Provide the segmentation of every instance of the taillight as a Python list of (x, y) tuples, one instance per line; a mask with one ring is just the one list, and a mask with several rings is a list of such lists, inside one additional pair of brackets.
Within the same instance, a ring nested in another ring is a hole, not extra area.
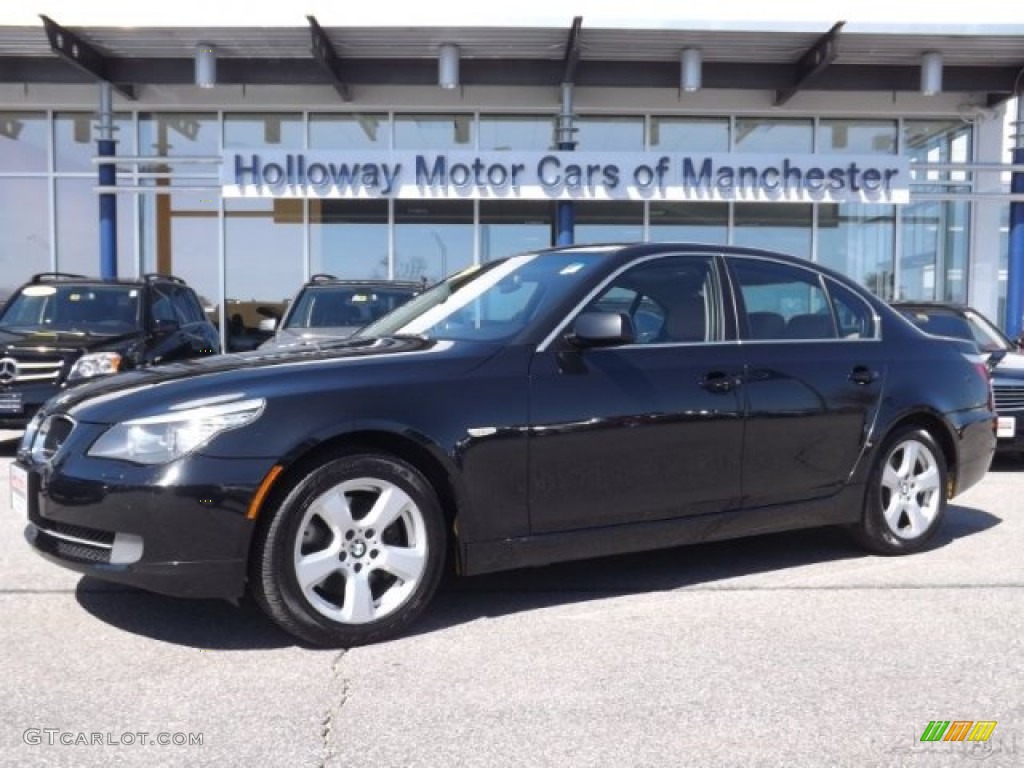
[[(989, 410), (995, 414), (996, 409), (995, 404), (993, 381), (991, 371), (986, 363), (982, 362), (974, 362), (975, 369), (986, 383), (988, 390), (988, 401), (987, 403)], [(993, 422), (993, 430), (997, 431), (998, 419), (994, 414)]]

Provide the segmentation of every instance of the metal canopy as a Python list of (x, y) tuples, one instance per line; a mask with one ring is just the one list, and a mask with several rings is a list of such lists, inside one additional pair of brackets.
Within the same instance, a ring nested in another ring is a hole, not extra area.
[(801, 88), (805, 86), (835, 61), (838, 55), (837, 46), (837, 38), (845, 22), (839, 21), (809, 49), (799, 60), (796, 64), (795, 82), (787, 89), (777, 92), (775, 106), (782, 106), (790, 100)]
[(328, 37), (314, 16), (310, 15), (307, 18), (310, 26), (311, 36), (311, 48), (313, 56), (326, 72), (331, 79), (332, 83), (344, 102), (350, 102), (352, 99), (350, 91), (342, 76), (342, 69), (340, 61), (333, 48)]
[(690, 46), (702, 49), (704, 89), (766, 89), (787, 97), (812, 87), (820, 91), (918, 91), (921, 53), (938, 50), (944, 56), (944, 90), (987, 94), (990, 104), (1011, 96), (1024, 63), (1024, 36), (1008, 34), (856, 33), (835, 29), (821, 32), (589, 28), (574, 21), (567, 41), (565, 28), (431, 27), (369, 27), (351, 28), (310, 26), (254, 28), (72, 27), (67, 30), (96, 53), (86, 67), (55, 50), (42, 27), (0, 27), (0, 83), (86, 83), (98, 78), (125, 85), (193, 84), (193, 50), (200, 41), (217, 46), (219, 84), (329, 85), (343, 93), (351, 85), (436, 85), (437, 52), (441, 43), (455, 43), (461, 51), (460, 77), (463, 85), (558, 85), (568, 77), (579, 86), (679, 88), (679, 51)]
[[(110, 82), (114, 89), (130, 100), (134, 100), (134, 94), (130, 86), (123, 86), (113, 82), (108, 71), (107, 60), (86, 38), (62, 27), (44, 14), (41, 18), (43, 23), (47, 40), (53, 53), (97, 81)], [(4, 61), (0, 59), (0, 67)]]

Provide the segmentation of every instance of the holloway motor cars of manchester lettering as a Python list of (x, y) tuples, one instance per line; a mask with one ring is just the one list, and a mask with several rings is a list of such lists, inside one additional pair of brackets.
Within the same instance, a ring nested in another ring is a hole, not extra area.
[(538, 199), (638, 199), (800, 202), (843, 202), (906, 203), (908, 199), (908, 164), (895, 156), (710, 154), (706, 155), (672, 155), (649, 153), (518, 152), (448, 153), (386, 152), (375, 153), (285, 152), (232, 152), (226, 156), (220, 173), (225, 197), (305, 197), (418, 199), (440, 197)]

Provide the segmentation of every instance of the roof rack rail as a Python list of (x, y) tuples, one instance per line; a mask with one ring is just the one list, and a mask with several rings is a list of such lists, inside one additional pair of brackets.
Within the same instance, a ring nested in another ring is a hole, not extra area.
[(43, 272), (32, 275), (30, 283), (39, 283), (63, 280), (84, 279), (88, 279), (87, 276), (73, 273), (51, 272)]
[(142, 280), (147, 283), (162, 280), (177, 283), (183, 285), (187, 283), (184, 279), (171, 275), (155, 273), (147, 273), (142, 276)]
[(310, 281), (314, 283), (318, 282), (322, 282), (339, 279), (335, 275), (324, 273), (318, 273), (311, 276)]

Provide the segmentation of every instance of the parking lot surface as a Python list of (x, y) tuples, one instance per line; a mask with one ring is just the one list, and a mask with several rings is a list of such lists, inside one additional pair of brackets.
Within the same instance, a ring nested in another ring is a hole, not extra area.
[[(416, 766), (892, 766), (1024, 766), (1024, 460), (999, 460), (982, 483), (954, 501), (934, 549), (905, 559), (865, 555), (838, 530), (802, 531), (446, 582), (414, 633), (393, 642), (343, 652), (303, 649), (249, 604), (178, 600), (102, 583), (49, 564), (30, 551), (9, 502), (8, 471), (18, 432), (0, 434), (0, 765)], [(996, 721), (987, 742), (920, 742), (930, 721)]]

